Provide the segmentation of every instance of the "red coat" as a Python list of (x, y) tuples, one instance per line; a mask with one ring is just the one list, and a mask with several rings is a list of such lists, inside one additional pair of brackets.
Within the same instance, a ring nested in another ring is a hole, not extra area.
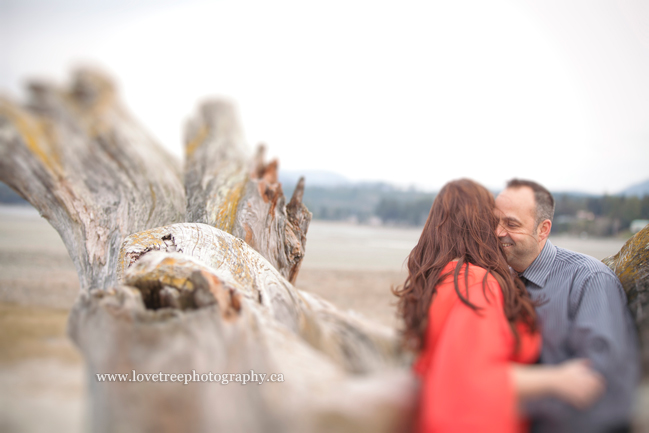
[[(527, 424), (517, 416), (517, 400), (509, 369), (511, 362), (532, 363), (538, 358), (541, 343), (540, 334), (527, 332), (523, 326), (519, 326), (520, 350), (515, 354), (515, 338), (504, 314), (503, 299), (501, 288), (493, 276), (488, 275), (486, 297), (483, 291), (482, 282), (486, 272), (483, 268), (469, 264), (469, 279), (468, 300), (482, 310), (474, 311), (462, 302), (455, 291), (452, 275), (437, 285), (437, 291), (429, 310), (429, 320), (423, 348), (412, 369), (421, 377), (420, 408), (417, 421), (417, 431), (422, 433), (455, 432), (513, 433), (527, 430)], [(463, 268), (458, 281), (460, 290), (464, 294), (465, 287)], [(450, 262), (441, 273), (453, 271), (457, 262)]]

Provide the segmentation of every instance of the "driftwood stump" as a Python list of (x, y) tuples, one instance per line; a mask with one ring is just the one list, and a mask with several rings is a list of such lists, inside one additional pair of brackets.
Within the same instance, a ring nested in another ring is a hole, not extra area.
[[(69, 334), (82, 352), (88, 367), (93, 432), (185, 431), (190, 432), (326, 432), (331, 431), (378, 432), (403, 431), (412, 416), (415, 386), (393, 330), (367, 321), (293, 287), (305, 249), (307, 231), (311, 215), (302, 203), (303, 178), (288, 205), (277, 180), (277, 162), (264, 163), (262, 148), (254, 154), (247, 150), (234, 108), (224, 100), (205, 103), (187, 126), (184, 177), (179, 163), (152, 140), (121, 106), (111, 81), (96, 71), (78, 71), (67, 90), (48, 84), (32, 84), (29, 104), (23, 107), (7, 100), (0, 100), (0, 178), (30, 202), (58, 230), (79, 273), (81, 291), (69, 317)], [(125, 374), (126, 381), (102, 382), (96, 374)], [(171, 375), (186, 374), (195, 381), (172, 381)]]

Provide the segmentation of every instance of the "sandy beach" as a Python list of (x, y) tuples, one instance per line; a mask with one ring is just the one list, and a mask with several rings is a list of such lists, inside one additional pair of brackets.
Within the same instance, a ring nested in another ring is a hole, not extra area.
[[(0, 323), (3, 331), (0, 335), (0, 432), (84, 432), (87, 407), (84, 400), (85, 376), (81, 357), (66, 335), (67, 314), (78, 292), (78, 281), (75, 269), (60, 238), (54, 229), (32, 209), (2, 206), (0, 210)], [(405, 259), (418, 240), (420, 229), (364, 226), (330, 222), (313, 221), (309, 230), (305, 258), (296, 284), (298, 288), (315, 293), (329, 300), (342, 309), (352, 310), (369, 319), (391, 326), (397, 326), (394, 301), (390, 288), (403, 282), (406, 276)], [(554, 237), (553, 244), (588, 254), (600, 259), (617, 252), (624, 243), (624, 239), (583, 239)], [(649, 400), (643, 392), (640, 407), (649, 407)]]

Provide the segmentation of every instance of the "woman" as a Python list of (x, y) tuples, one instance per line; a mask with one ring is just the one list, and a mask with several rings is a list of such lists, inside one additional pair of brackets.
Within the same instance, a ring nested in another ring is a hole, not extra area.
[(409, 347), (421, 350), (413, 368), (422, 381), (417, 427), (420, 432), (506, 432), (526, 431), (527, 427), (517, 413), (517, 404), (526, 399), (553, 395), (581, 408), (590, 405), (603, 389), (603, 379), (590, 370), (582, 359), (557, 366), (522, 366), (538, 359), (541, 341), (537, 330), (534, 306), (522, 282), (511, 274), (495, 232), (498, 224), (494, 211), (494, 198), (484, 187), (470, 180), (463, 179), (446, 184), (436, 197), (418, 244), (410, 254), (408, 261), (409, 274), (402, 288), (394, 292), (399, 298), (399, 311), (405, 322), (404, 338)]

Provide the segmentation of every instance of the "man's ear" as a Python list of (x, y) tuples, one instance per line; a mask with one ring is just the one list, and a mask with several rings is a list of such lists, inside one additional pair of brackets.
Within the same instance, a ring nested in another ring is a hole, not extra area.
[(551, 230), (552, 222), (548, 219), (546, 219), (539, 224), (538, 228), (538, 232), (539, 240), (542, 241), (548, 238), (550, 234)]

